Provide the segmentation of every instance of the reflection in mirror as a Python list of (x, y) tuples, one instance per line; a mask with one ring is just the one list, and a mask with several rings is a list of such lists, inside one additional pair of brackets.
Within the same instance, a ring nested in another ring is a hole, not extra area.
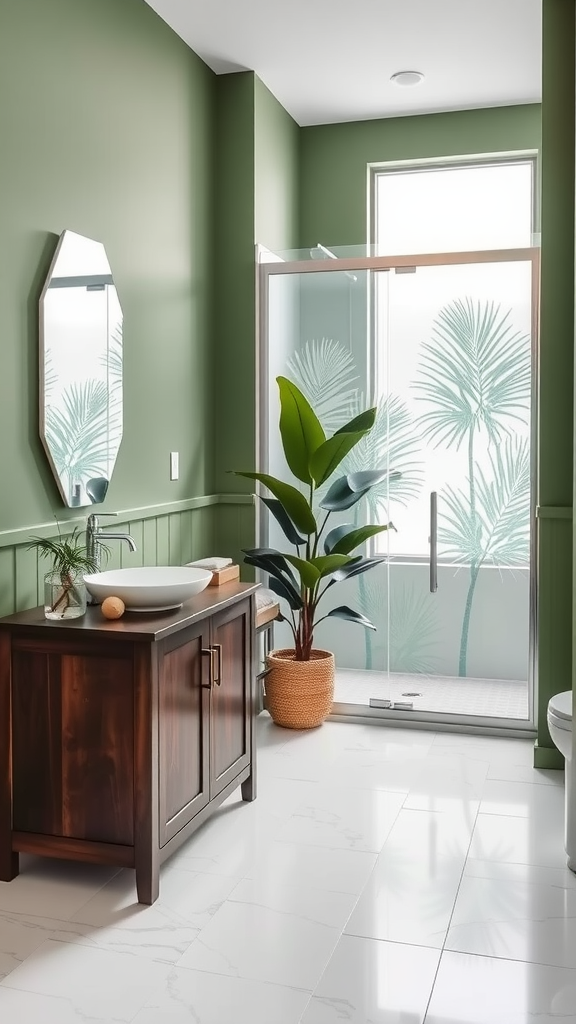
[(40, 300), (40, 434), (65, 504), (71, 507), (100, 503), (105, 498), (122, 436), (122, 312), (110, 267), (103, 244), (66, 229), (61, 236)]

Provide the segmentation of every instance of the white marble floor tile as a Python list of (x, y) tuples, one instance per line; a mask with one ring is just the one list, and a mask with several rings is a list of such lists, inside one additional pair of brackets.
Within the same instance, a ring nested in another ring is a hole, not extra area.
[(417, 809), (433, 811), (456, 811), (469, 816), (476, 815), (485, 784), (488, 765), (484, 761), (472, 759), (457, 753), (442, 755), (431, 755), (426, 758), (412, 784), (404, 806), (409, 809)]
[(470, 832), (462, 821), (445, 814), (402, 810), (385, 844), (374, 870), (358, 901), (345, 929), (346, 934), (440, 948), (445, 940), (465, 861)]
[(537, 884), (566, 889), (576, 889), (576, 874), (569, 869), (567, 865), (563, 867), (543, 867), (538, 865), (484, 860), (468, 857), (465, 865), (464, 876), (482, 878), (488, 878), (505, 881), (516, 881)]
[(0, 912), (13, 912), (25, 915), (52, 917), (58, 920), (64, 920), (70, 917), (118, 872), (120, 868), (85, 864), (47, 858), (21, 857), (21, 872), (12, 882), (0, 882)]
[(136, 1015), (133, 1024), (299, 1024), (302, 1013), (310, 998), (308, 992), (267, 983), (185, 969), (174, 968), (168, 978), (165, 992), (162, 997)]
[(300, 884), (286, 886), (276, 879), (246, 879), (240, 881), (230, 895), (229, 900), (233, 902), (251, 904), (285, 914), (294, 915), (299, 918), (338, 929), (342, 931), (357, 901), (357, 895), (318, 889)]
[(429, 760), (424, 746), (412, 756), (385, 757), (380, 750), (345, 749), (335, 760), (330, 773), (330, 783), (341, 788), (380, 790), (403, 793), (407, 796), (412, 786), (420, 776), (423, 766)]
[(320, 752), (314, 755), (307, 750), (296, 750), (291, 746), (287, 744), (277, 752), (260, 759), (259, 766), (266, 775), (267, 779), (276, 779), (299, 780), (310, 782), (320, 782), (330, 777), (332, 765), (335, 759), (335, 754)]
[(0, 984), (0, 993), (3, 987), (42, 994), (64, 1000), (77, 1015), (70, 1020), (96, 1019), (107, 1024), (111, 1021), (130, 1022), (139, 1010), (163, 991), (170, 967), (166, 964), (126, 954), (91, 948), (80, 944), (48, 940), (39, 947)]
[(528, 783), (543, 785), (564, 786), (564, 770), (555, 770), (537, 769), (531, 766), (513, 764), (503, 761), (494, 761), (489, 764), (487, 778), (497, 780)]
[(0, 913), (0, 980), (6, 977), (17, 967), (39, 946), (47, 939), (52, 937), (55, 929), (54, 919), (30, 917), (16, 914)]
[(71, 940), (102, 948), (124, 952), (172, 963), (178, 960), (198, 935), (201, 929), (235, 888), (239, 880), (236, 876), (213, 875), (180, 870), (170, 862), (161, 871), (159, 899), (150, 907), (138, 903), (135, 889), (134, 872), (126, 871), (117, 876), (73, 916), (72, 923), (76, 924), (76, 936)]
[(446, 942), (447, 949), (533, 963), (576, 969), (576, 889), (517, 881), (466, 876), (462, 880)]
[[(268, 811), (262, 802), (257, 808), (258, 799), (252, 803), (229, 804), (198, 830), (171, 858), (171, 863), (180, 869), (195, 872), (243, 877), (248, 871), (257, 852), (262, 852), (269, 843), (273, 841), (289, 819), (288, 814), (276, 815)], [(304, 791), (300, 796), (304, 799)]]
[(308, 802), (304, 801), (280, 830), (276, 838), (284, 842), (372, 852), (380, 851), (403, 803), (404, 794), (379, 791), (340, 789), (335, 787), (319, 786)]
[(0, 985), (0, 1020), (5, 1024), (108, 1024), (121, 1018), (112, 1018), (109, 1014), (97, 1017), (90, 1013), (85, 1013), (75, 1007), (71, 1001), (65, 998), (58, 998), (46, 995), (10, 989)]
[[(257, 800), (250, 802), (242, 801), (240, 790), (236, 790), (224, 803), (218, 812), (218, 816), (224, 816), (229, 808), (233, 808), (246, 824), (250, 815), (262, 820), (265, 829), (269, 818), (270, 829), (275, 828), (275, 819), (286, 820), (294, 811), (314, 790), (316, 784), (310, 780), (286, 778), (269, 775), (265, 765), (259, 772), (257, 786)], [(187, 846), (193, 842), (193, 835)]]
[(248, 873), (247, 877), (260, 879), (282, 885), (299, 885), (331, 891), (358, 895), (365, 886), (376, 863), (377, 853), (282, 842), (274, 842), (269, 845), (262, 856), (256, 856)]
[(360, 1024), (421, 1024), (432, 988), (440, 954), (435, 950), (343, 935), (302, 1019), (302, 1024), (335, 1024), (342, 1021)]
[(240, 895), (259, 902), (237, 902), (230, 899), (221, 907), (179, 961), (177, 966), (198, 970), (255, 980), (311, 991), (315, 988), (338, 940), (355, 897), (345, 894), (299, 890), (294, 887), (268, 892), (258, 891), (258, 883), (247, 880)]
[(548, 819), (548, 828), (542, 820), (538, 822), (528, 817), (508, 817), (504, 815), (486, 814), (479, 813), (477, 818), (469, 852), (469, 857), (482, 860), (510, 862), (562, 868), (566, 867), (566, 855), (564, 849), (564, 827), (556, 819), (554, 815)]
[(343, 750), (372, 751), (378, 754), (382, 759), (395, 760), (402, 760), (407, 758), (424, 757), (431, 750), (436, 734), (432, 730), (400, 728), (396, 726), (390, 727), (379, 725), (358, 725), (353, 729), (347, 728), (343, 746)]
[(530, 817), (536, 824), (541, 823), (543, 828), (563, 828), (565, 808), (564, 786), (543, 785), (505, 780), (487, 780), (484, 787), (480, 808), (480, 813), (503, 815), (507, 817)]
[(444, 732), (438, 731), (434, 739), (432, 749), (432, 753), (439, 753), (441, 747), (446, 751), (449, 747), (452, 752), (456, 750), (473, 759), (502, 763), (526, 767), (533, 767), (534, 745), (532, 740), (509, 738), (497, 736), (482, 736), (448, 731)]
[(444, 951), (424, 1024), (519, 1024), (576, 1024), (576, 971), (493, 958), (486, 956), (474, 956)]

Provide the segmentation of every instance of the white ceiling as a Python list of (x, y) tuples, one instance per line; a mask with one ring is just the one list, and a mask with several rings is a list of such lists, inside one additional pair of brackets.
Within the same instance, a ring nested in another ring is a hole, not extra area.
[[(541, 101), (541, 0), (324, 0), (145, 0), (217, 74), (252, 69), (300, 125), (306, 125)], [(390, 82), (390, 76), (398, 70), (417, 70), (426, 74), (423, 82), (414, 88), (401, 88)]]

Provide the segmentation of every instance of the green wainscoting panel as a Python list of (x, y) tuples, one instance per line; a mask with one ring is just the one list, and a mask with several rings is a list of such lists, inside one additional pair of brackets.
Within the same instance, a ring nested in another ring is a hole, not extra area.
[[(103, 561), (103, 568), (118, 568), (132, 566), (164, 564), (179, 565), (215, 553), (216, 520), (220, 495), (209, 495), (202, 499), (192, 499), (190, 507), (181, 507), (185, 502), (175, 502), (175, 510), (143, 517), (143, 512), (112, 521), (105, 521), (111, 530), (129, 533), (137, 543), (137, 552), (131, 553), (124, 542), (111, 539), (109, 546), (110, 555)], [(17, 543), (0, 545), (0, 617), (39, 604), (43, 601), (43, 578), (50, 562), (40, 557), (34, 549), (29, 550), (30, 537), (40, 532), (41, 525), (25, 531), (26, 535)], [(246, 513), (252, 513), (252, 505), (242, 505), (238, 525), (238, 543), (245, 545), (246, 541), (240, 539), (244, 531), (249, 532)], [(62, 533), (71, 532), (70, 524), (60, 523)], [(234, 518), (232, 506), (224, 506), (230, 511), (232, 522)], [(85, 524), (84, 520), (74, 520), (74, 525)], [(55, 535), (55, 527), (51, 532), (44, 535)]]
[(549, 755), (543, 749), (555, 750), (547, 725), (547, 706), (551, 696), (572, 687), (572, 654), (571, 637), (572, 591), (571, 565), (572, 525), (570, 519), (538, 517), (538, 575), (539, 579), (537, 673), (538, 686), (537, 743), (535, 750), (535, 767), (546, 767), (542, 759), (549, 759)]
[(216, 508), (215, 528), (216, 526), (215, 543), (216, 553), (226, 557), (230, 557), (241, 566), (241, 578), (248, 580), (254, 578), (252, 569), (243, 565), (242, 549), (255, 546), (256, 541), (255, 508), (249, 495), (250, 500), (250, 504), (221, 504)]

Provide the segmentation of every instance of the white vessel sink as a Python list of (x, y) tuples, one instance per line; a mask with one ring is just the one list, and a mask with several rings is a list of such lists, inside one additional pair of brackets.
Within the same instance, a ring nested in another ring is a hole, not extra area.
[(187, 600), (206, 588), (213, 574), (207, 570), (184, 566), (146, 566), (140, 567), (108, 570), (98, 573), (85, 575), (84, 580), (89, 593), (99, 604), (108, 596), (120, 597), (128, 611), (146, 612), (161, 611), (178, 608)]

